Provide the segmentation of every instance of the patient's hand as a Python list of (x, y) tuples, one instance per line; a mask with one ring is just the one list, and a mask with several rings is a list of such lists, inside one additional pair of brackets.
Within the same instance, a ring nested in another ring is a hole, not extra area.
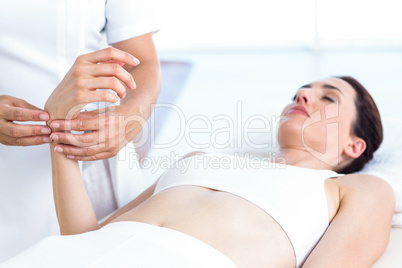
[[(60, 83), (49, 97), (45, 105), (45, 109), (50, 115), (50, 121), (57, 119), (74, 119), (85, 105), (92, 102), (102, 101), (111, 102), (117, 102), (119, 97), (122, 98), (126, 95), (126, 89), (123, 83), (130, 89), (135, 89), (135, 84), (132, 75), (122, 67), (125, 63), (134, 66), (138, 65), (139, 61), (130, 54), (114, 48), (110, 47), (95, 52), (79, 56), (71, 68)], [(117, 93), (118, 97), (109, 91), (96, 91), (96, 89), (111, 89)]]

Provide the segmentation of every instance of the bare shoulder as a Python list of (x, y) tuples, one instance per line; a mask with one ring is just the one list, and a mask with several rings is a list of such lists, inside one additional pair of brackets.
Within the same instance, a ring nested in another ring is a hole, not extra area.
[(395, 202), (395, 197), (394, 192), (392, 187), (389, 183), (382, 179), (378, 177), (370, 175), (364, 174), (350, 174), (337, 178), (339, 179), (340, 199), (358, 199), (362, 202), (366, 202), (370, 201), (378, 205), (390, 207), (394, 208)]
[(339, 207), (326, 232), (312, 253), (311, 253), (303, 267), (371, 267), (375, 262), (384, 252), (388, 244), (395, 205), (395, 196), (392, 188), (387, 182), (380, 178), (374, 176), (359, 174), (352, 174), (341, 176), (333, 180), (339, 185)]
[(346, 188), (350, 190), (358, 190), (371, 191), (369, 190), (378, 191), (384, 191), (393, 194), (393, 189), (391, 185), (383, 179), (376, 176), (365, 174), (348, 174), (338, 178), (339, 182), (340, 182), (340, 186)]

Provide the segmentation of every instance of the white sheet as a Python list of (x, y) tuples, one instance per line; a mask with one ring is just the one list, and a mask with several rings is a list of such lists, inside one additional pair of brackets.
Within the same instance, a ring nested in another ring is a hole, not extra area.
[(392, 228), (391, 231), (390, 240), (387, 248), (384, 253), (380, 258), (372, 267), (373, 268), (398, 268), (402, 267), (402, 256), (401, 252), (402, 246), (402, 229), (396, 228)]
[(198, 267), (235, 268), (234, 263), (229, 258), (205, 243), (189, 235), (170, 229), (138, 222), (117, 222), (105, 226), (99, 230), (78, 235), (64, 236), (53, 236), (43, 239), (32, 247), (13, 258), (0, 265), (1, 268), (37, 267), (46, 268), (72, 268), (89, 267), (93, 268), (120, 267), (154, 267), (179, 268)]

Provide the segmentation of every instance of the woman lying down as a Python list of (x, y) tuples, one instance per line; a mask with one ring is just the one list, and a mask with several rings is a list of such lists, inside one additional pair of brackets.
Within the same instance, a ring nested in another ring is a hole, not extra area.
[[(139, 196), (102, 223), (98, 224), (83, 183), (77, 161), (55, 151), (58, 146), (55, 141), (50, 145), (52, 160), (54, 196), (58, 219), (62, 236), (47, 238), (22, 254), (3, 264), (25, 268), (24, 263), (29, 266), (74, 267), (369, 267), (378, 259), (387, 247), (395, 201), (393, 191), (387, 183), (377, 177), (352, 173), (361, 169), (372, 157), (382, 140), (382, 125), (376, 105), (367, 91), (355, 79), (348, 77), (338, 77), (320, 80), (302, 87), (298, 90), (292, 102), (284, 108), (278, 130), (279, 151), (269, 168), (237, 167), (234, 156), (213, 154), (195, 155), (182, 159), (188, 167), (184, 173), (179, 164), (169, 169), (150, 187)], [(52, 96), (57, 94), (56, 90), (50, 98), (53, 104), (47, 107), (51, 115), (57, 109), (59, 118), (65, 118), (70, 108), (65, 99), (58, 101)], [(218, 168), (204, 163), (214, 157), (218, 159), (226, 158), (224, 167)], [(333, 122), (338, 129), (327, 133), (327, 125)], [(303, 129), (309, 121), (313, 122)]]

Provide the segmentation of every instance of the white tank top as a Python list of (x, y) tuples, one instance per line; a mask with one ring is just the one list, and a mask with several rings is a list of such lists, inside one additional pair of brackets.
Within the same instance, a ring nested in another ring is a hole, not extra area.
[(231, 193), (245, 199), (259, 207), (275, 219), (288, 236), (295, 252), (297, 267), (301, 266), (320, 239), (328, 226), (329, 220), (327, 201), (325, 192), (324, 183), (327, 178), (341, 176), (332, 170), (319, 170), (274, 163), (257, 159), (246, 158), (232, 155), (218, 154), (206, 154), (204, 155), (196, 155), (177, 162), (161, 176), (155, 190), (155, 194), (172, 187), (187, 185), (193, 185)]

